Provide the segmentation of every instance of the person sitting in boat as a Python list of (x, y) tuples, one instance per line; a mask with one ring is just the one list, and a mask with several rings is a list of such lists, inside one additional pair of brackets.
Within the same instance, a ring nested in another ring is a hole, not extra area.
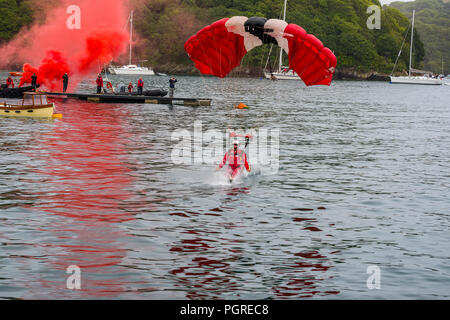
[(117, 86), (115, 90), (116, 93), (125, 94), (126, 92), (126, 86), (123, 82), (122, 80)]
[(102, 92), (103, 86), (103, 79), (101, 74), (98, 74), (98, 76), (96, 80), (97, 88), (97, 94), (100, 94)]
[(138, 95), (142, 95), (143, 93), (144, 82), (141, 76), (138, 81), (137, 90), (138, 88)]
[(11, 76), (9, 76), (6, 81), (7, 88), (12, 87), (10, 88), (14, 88), (15, 87), (14, 82)]
[(132, 93), (134, 87), (131, 81), (128, 86), (128, 92), (131, 93)]
[(111, 90), (111, 93), (114, 93), (114, 89), (112, 83), (109, 81), (107, 81), (106, 86), (107, 90)]
[(233, 142), (233, 149), (225, 153), (224, 157), (222, 162), (216, 170), (220, 170), (228, 161), (228, 174), (231, 180), (235, 178), (242, 170), (242, 164), (248, 172), (251, 172), (250, 164), (249, 166), (246, 153), (242, 150), (239, 150), (239, 143), (237, 140)]

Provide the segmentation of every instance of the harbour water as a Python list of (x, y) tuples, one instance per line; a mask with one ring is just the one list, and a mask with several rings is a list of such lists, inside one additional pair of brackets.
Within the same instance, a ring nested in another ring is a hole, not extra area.
[[(176, 96), (213, 98), (212, 106), (195, 108), (182, 106), (123, 104), (101, 104), (71, 100), (55, 100), (62, 119), (44, 120), (0, 118), (0, 299), (67, 299), (71, 298), (152, 299), (450, 299), (450, 199), (450, 86), (391, 85), (387, 83), (335, 81), (331, 87), (305, 87), (301, 81), (274, 82), (257, 79), (218, 79), (207, 77), (178, 77)], [(262, 164), (255, 164), (252, 175), (232, 184), (223, 181), (214, 164), (202, 163), (181, 164), (173, 161), (174, 133), (182, 131), (194, 134), (195, 124), (201, 123), (202, 131), (214, 130), (225, 133), (227, 129), (279, 132), (278, 170), (269, 170)], [(71, 264), (81, 268), (81, 290), (69, 290), (66, 285)], [(168, 76), (145, 79), (150, 87), (168, 87)], [(374, 266), (379, 272), (379, 288), (370, 289), (367, 283)], [(240, 102), (247, 103), (249, 110), (237, 110), (232, 106)], [(94, 90), (92, 82), (80, 84), (80, 90)]]

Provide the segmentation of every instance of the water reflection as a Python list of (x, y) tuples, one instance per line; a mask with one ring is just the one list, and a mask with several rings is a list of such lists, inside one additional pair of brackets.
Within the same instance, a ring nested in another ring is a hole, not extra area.
[(35, 140), (46, 152), (28, 153), (29, 158), (37, 158), (42, 164), (36, 171), (36, 183), (45, 180), (45, 188), (36, 193), (38, 200), (32, 209), (46, 212), (59, 217), (51, 225), (43, 226), (41, 231), (54, 235), (47, 242), (41, 244), (48, 255), (51, 269), (60, 271), (61, 279), (41, 279), (42, 286), (50, 289), (60, 289), (59, 295), (74, 295), (65, 289), (65, 269), (71, 265), (78, 265), (82, 271), (82, 291), (76, 294), (80, 297), (87, 296), (104, 297), (120, 295), (131, 281), (118, 266), (123, 262), (128, 250), (126, 240), (131, 235), (119, 224), (135, 220), (135, 214), (144, 207), (144, 202), (133, 191), (134, 179), (130, 173), (126, 145), (130, 135), (123, 122), (125, 118), (121, 109), (115, 106), (86, 103), (81, 106), (69, 102), (65, 104), (63, 121), (52, 132)]

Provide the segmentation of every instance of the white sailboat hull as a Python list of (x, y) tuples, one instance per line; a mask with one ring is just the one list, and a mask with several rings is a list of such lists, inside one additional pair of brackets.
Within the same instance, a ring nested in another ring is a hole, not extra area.
[(276, 72), (272, 73), (266, 72), (264, 74), (266, 79), (272, 79), (272, 75), (276, 80), (299, 80), (299, 76), (294, 72), (291, 70), (287, 72)]
[(126, 75), (147, 76), (151, 76), (156, 75), (154, 71), (150, 68), (137, 66), (132, 64), (132, 50), (133, 28), (133, 11), (131, 11), (130, 16), (130, 38), (129, 45), (130, 43), (129, 58), (129, 64), (118, 67), (112, 66), (109, 67), (108, 70), (111, 74), (116, 75)]
[(409, 84), (428, 85), (442, 85), (444, 80), (427, 77), (414, 77), (404, 76), (402, 77), (390, 77), (391, 83), (394, 84)]
[(144, 75), (151, 76), (155, 75), (155, 73), (152, 69), (140, 67), (131, 68), (127, 66), (123, 66), (125, 67), (112, 67), (108, 68), (108, 69), (111, 74), (120, 75)]

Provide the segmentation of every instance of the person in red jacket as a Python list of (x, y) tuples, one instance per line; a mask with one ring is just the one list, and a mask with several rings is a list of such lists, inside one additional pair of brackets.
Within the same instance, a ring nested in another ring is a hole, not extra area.
[(134, 87), (131, 81), (128, 86), (128, 92), (131, 93), (132, 93)]
[(102, 92), (103, 86), (103, 79), (101, 75), (102, 74), (98, 74), (98, 76), (96, 80), (97, 88), (97, 94), (100, 94)]
[(246, 153), (242, 150), (237, 149), (239, 145), (238, 141), (233, 141), (233, 149), (227, 152), (224, 157), (222, 162), (216, 170), (220, 170), (228, 161), (228, 171), (227, 171), (230, 181), (236, 178), (243, 170), (242, 166), (244, 166), (249, 173), (251, 169), (248, 163)]
[(12, 76), (9, 76), (6, 81), (7, 86), (9, 89), (10, 85), (13, 89), (14, 87), (14, 82), (12, 78), (10, 77)]
[(143, 77), (139, 78), (137, 87), (138, 91), (138, 95), (142, 95), (143, 92), (144, 82), (142, 78)]

